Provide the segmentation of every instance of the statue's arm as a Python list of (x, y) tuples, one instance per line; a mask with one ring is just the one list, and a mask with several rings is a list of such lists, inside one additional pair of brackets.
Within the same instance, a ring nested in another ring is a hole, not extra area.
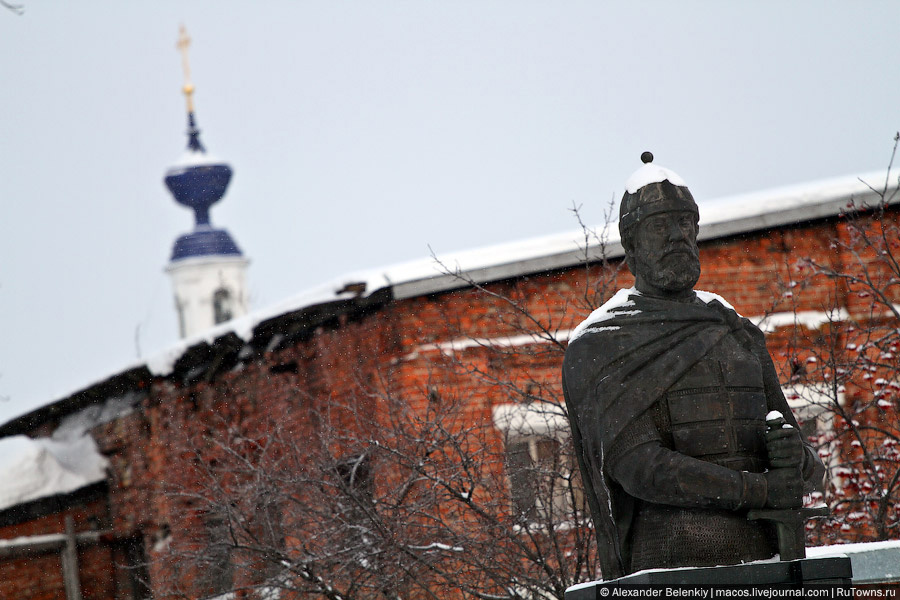
[[(799, 426), (784, 396), (773, 362), (765, 344), (764, 334), (755, 326), (746, 320), (745, 327), (756, 345), (755, 353), (762, 366), (768, 409), (778, 411), (783, 415), (786, 422), (799, 431)], [(825, 467), (815, 450), (806, 440), (802, 440), (802, 456), (800, 460), (801, 474), (804, 492), (822, 491), (825, 473)]]
[(763, 474), (737, 471), (691, 457), (666, 447), (656, 427), (651, 411), (647, 411), (628, 427), (614, 445), (605, 466), (609, 476), (629, 494), (646, 501), (683, 507), (716, 508), (735, 510), (764, 507), (768, 488)]
[[(801, 437), (802, 447), (802, 456), (800, 460), (801, 475), (803, 482), (803, 491), (807, 493), (823, 490), (825, 467), (817, 453), (808, 442)], [(794, 417), (781, 389), (778, 387), (771, 391), (767, 389), (767, 397), (770, 410), (776, 410), (782, 414), (787, 422), (797, 429), (799, 435), (799, 425)]]
[(620, 383), (607, 381), (606, 376), (615, 371), (604, 366), (623, 353), (628, 341), (609, 336), (599, 337), (586, 335), (569, 345), (564, 362), (564, 375), (567, 391), (567, 403), (571, 415), (579, 424), (584, 443), (585, 459), (600, 466), (605, 475), (620, 485), (629, 495), (652, 502), (690, 507), (713, 507), (731, 509), (763, 507), (767, 496), (767, 484), (763, 475), (736, 471), (674, 451), (663, 439), (654, 417), (654, 406), (640, 414), (619, 433), (609, 448), (603, 448), (604, 429), (610, 426), (601, 401), (595, 393), (600, 388), (613, 388)]

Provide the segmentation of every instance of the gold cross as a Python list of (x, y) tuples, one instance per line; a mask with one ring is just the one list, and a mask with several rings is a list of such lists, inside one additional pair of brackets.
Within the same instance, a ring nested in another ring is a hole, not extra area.
[(187, 111), (192, 114), (194, 109), (193, 105), (192, 96), (194, 89), (190, 76), (190, 66), (188, 56), (188, 49), (191, 41), (188, 35), (185, 27), (181, 24), (176, 47), (182, 54), (182, 60), (184, 75), (184, 82), (183, 91), (186, 97), (187, 105)]

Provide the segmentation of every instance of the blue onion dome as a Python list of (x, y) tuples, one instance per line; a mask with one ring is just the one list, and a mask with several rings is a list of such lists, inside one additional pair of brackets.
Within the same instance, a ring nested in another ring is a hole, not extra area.
[(210, 207), (224, 196), (232, 175), (232, 170), (228, 164), (209, 155), (201, 143), (193, 112), (188, 112), (188, 145), (185, 153), (180, 160), (167, 171), (164, 181), (177, 202), (193, 210), (195, 217), (195, 227), (193, 232), (178, 237), (172, 250), (171, 261), (194, 257), (219, 255), (226, 256), (242, 256), (241, 252), (234, 240), (226, 230), (212, 227), (209, 213)]

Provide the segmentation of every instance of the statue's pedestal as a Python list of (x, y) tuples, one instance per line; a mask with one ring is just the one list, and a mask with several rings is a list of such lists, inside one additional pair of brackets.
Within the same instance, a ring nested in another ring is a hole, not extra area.
[[(850, 587), (852, 574), (850, 559), (846, 557), (826, 557), (822, 558), (809, 558), (790, 561), (762, 562), (728, 566), (649, 570), (608, 581), (597, 581), (573, 586), (566, 591), (564, 600), (599, 600), (624, 595), (622, 591), (629, 588), (636, 590), (651, 587), (664, 588), (669, 585), (674, 588), (693, 587), (699, 589), (730, 586), (777, 587), (785, 588), (822, 585)], [(661, 593), (663, 597), (671, 594)]]

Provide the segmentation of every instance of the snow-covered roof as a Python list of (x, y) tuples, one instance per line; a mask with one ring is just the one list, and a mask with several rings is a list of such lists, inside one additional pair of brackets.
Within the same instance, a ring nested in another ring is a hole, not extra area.
[(15, 435), (0, 439), (0, 480), (3, 484), (0, 488), (0, 510), (41, 498), (70, 492), (105, 479), (107, 461), (98, 451), (93, 439), (87, 434), (74, 439), (62, 440), (50, 438), (30, 438), (24, 435)]
[(0, 510), (38, 499), (71, 492), (92, 484), (105, 480), (108, 461), (99, 451), (89, 432), (95, 426), (112, 421), (132, 411), (141, 398), (138, 393), (130, 392), (122, 396), (110, 398), (103, 403), (90, 405), (72, 413), (62, 419), (50, 437), (31, 438), (24, 435), (16, 435), (0, 438), (0, 480), (3, 484), (0, 488)]
[[(216, 326), (196, 336), (184, 339), (143, 362), (127, 365), (115, 373), (122, 374), (145, 368), (154, 376), (170, 375), (177, 362), (189, 349), (233, 335), (248, 343), (254, 337), (261, 324), (287, 314), (341, 302), (354, 302), (388, 290), (392, 299), (410, 298), (465, 287), (468, 281), (486, 282), (574, 266), (588, 260), (624, 256), (615, 222), (595, 228), (596, 236), (585, 244), (585, 231), (579, 230), (538, 237), (350, 273), (300, 293), (268, 307)], [(887, 186), (887, 172), (879, 171), (718, 199), (704, 202), (700, 210), (700, 240), (709, 240), (794, 223), (838, 215), (853, 197), (858, 204), (876, 204), (878, 197), (869, 184), (877, 189)], [(90, 389), (111, 379), (107, 377), (85, 388)], [(896, 178), (889, 191), (897, 188)], [(13, 421), (25, 420), (27, 414)]]
[[(395, 299), (410, 297), (461, 287), (462, 280), (454, 273), (458, 272), (475, 281), (484, 282), (554, 269), (570, 267), (589, 259), (624, 257), (616, 221), (593, 228), (597, 238), (604, 240), (603, 248), (595, 237), (585, 249), (585, 231), (578, 230), (477, 249), (439, 257), (443, 268), (432, 259), (406, 264), (401, 272), (391, 273), (391, 268), (385, 269), (386, 276), (390, 276)], [(886, 185), (888, 173), (883, 170), (856, 176), (849, 176), (706, 201), (700, 206), (699, 239), (703, 241), (838, 215), (852, 198), (860, 205), (874, 205), (880, 200), (869, 184), (879, 190)], [(895, 191), (899, 185), (895, 176), (887, 192)]]

